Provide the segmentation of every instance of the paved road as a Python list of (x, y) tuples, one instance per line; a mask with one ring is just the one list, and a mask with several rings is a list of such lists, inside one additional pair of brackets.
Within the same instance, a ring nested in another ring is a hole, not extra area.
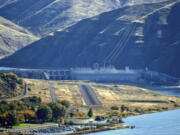
[(28, 90), (29, 86), (26, 82), (24, 85), (24, 91), (23, 89), (24, 96), (27, 96), (28, 94)]
[(87, 105), (92, 106), (97, 106), (101, 105), (101, 104), (97, 97), (95, 93), (91, 87), (87, 85), (79, 85), (81, 93)]
[(50, 82), (48, 82), (48, 86), (50, 90), (50, 94), (52, 101), (53, 102), (57, 102), (56, 94), (55, 93), (55, 89)]
[(53, 102), (57, 102), (57, 98), (55, 93), (55, 89), (49, 81), (48, 83), (49, 78), (50, 78), (48, 74), (48, 73), (44, 72), (43, 74), (46, 81), (47, 79), (48, 86), (50, 90), (50, 94), (52, 101)]

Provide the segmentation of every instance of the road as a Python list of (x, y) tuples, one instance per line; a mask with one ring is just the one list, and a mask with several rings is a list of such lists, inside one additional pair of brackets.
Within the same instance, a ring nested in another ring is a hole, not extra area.
[(55, 93), (55, 89), (50, 82), (48, 82), (50, 78), (48, 73), (44, 72), (43, 75), (44, 75), (44, 79), (47, 81), (49, 89), (50, 89), (50, 97), (51, 95), (52, 102), (57, 102), (57, 98)]
[(52, 101), (53, 102), (57, 102), (56, 94), (55, 93), (55, 89), (50, 82), (48, 82), (48, 86), (50, 90), (50, 94)]
[(85, 103), (89, 106), (100, 106), (101, 104), (96, 95), (94, 91), (90, 86), (86, 85), (79, 85), (80, 91), (85, 101)]

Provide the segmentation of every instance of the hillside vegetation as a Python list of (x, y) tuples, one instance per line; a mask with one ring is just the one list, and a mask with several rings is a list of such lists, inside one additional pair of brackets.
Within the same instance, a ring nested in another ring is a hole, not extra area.
[(145, 69), (146, 67), (151, 70), (165, 73), (174, 76), (180, 77), (180, 63), (179, 59), (180, 43), (179, 37), (180, 15), (180, 2), (176, 0), (177, 1), (171, 1), (152, 4), (139, 5), (121, 8), (110, 12), (107, 12), (95, 17), (83, 20), (64, 31), (57, 32), (52, 36), (48, 36), (32, 44), (17, 52), (13, 55), (1, 61), (0, 63), (5, 66), (23, 67), (32, 68), (40, 68), (44, 67), (51, 68), (62, 68), (85, 67), (93, 67), (94, 63), (95, 65), (104, 66), (105, 63), (108, 66), (113, 65), (119, 69), (123, 69), (127, 66), (134, 69)]
[(0, 16), (0, 58), (11, 54), (25, 46), (39, 39), (39, 38), (35, 36), (24, 28), (21, 27), (4, 18)]
[(51, 32), (53, 32), (57, 30), (61, 30), (76, 23), (81, 20), (87, 18), (92, 17), (101, 13), (113, 10), (124, 6), (136, 4), (147, 3), (162, 1), (164, 0), (161, 0), (127, 0), (5, 0), (1, 2), (0, 3), (0, 15), (10, 20), (15, 22), (17, 24), (23, 26), (28, 29), (37, 34), (46, 35)]
[(0, 99), (8, 98), (18, 96), (22, 93), (23, 85), (23, 80), (17, 77), (15, 74), (11, 73), (0, 73)]

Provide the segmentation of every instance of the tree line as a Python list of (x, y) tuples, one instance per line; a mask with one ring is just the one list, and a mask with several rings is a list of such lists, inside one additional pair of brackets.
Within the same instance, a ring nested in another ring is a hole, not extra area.
[(14, 101), (10, 102), (2, 101), (0, 103), (0, 125), (1, 127), (10, 128), (21, 123), (35, 123), (54, 122), (60, 121), (65, 117), (67, 109), (70, 105), (70, 103), (68, 101), (64, 100), (57, 103), (53, 103), (43, 104), (40, 97), (32, 96), (34, 97), (29, 97), (22, 99), (18, 101)]

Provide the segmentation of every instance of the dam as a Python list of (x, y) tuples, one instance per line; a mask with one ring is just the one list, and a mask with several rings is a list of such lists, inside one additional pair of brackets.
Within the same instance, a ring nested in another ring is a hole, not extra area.
[(175, 77), (170, 76), (166, 74), (153, 71), (141, 70), (133, 70), (128, 68), (121, 70), (120, 70), (113, 68), (109, 68), (95, 69), (87, 68), (67, 69), (33, 69), (13, 68), (4, 68), (0, 67), (0, 73), (3, 73), (12, 72), (19, 76), (19, 77), (32, 79), (59, 80), (79, 80), (90, 81), (112, 83), (114, 82), (119, 83), (117, 82), (137, 83), (144, 84), (142, 83), (159, 84), (178, 84), (180, 79)]

